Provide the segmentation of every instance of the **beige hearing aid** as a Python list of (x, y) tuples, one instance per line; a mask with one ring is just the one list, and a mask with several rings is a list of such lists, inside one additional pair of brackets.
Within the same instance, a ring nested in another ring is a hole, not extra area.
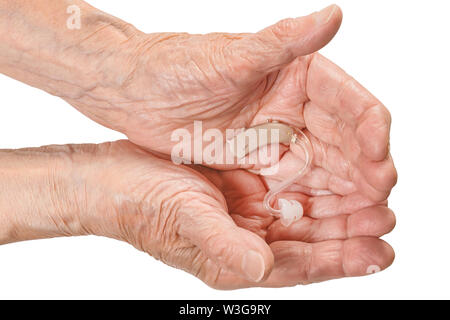
[[(293, 184), (297, 180), (304, 176), (308, 171), (311, 165), (312, 159), (312, 149), (311, 142), (302, 130), (290, 126), (286, 124), (275, 121), (269, 121), (269, 122), (249, 128), (234, 137), (231, 142), (235, 155), (239, 158), (243, 158), (260, 148), (272, 144), (277, 143), (290, 146), (294, 144), (302, 147), (305, 155), (305, 162), (299, 171), (292, 175), (292, 177), (282, 182), (269, 190), (265, 196), (263, 203), (264, 208), (274, 216), (280, 218), (282, 224), (287, 227), (303, 217), (303, 207), (301, 203), (295, 200), (278, 199), (278, 205), (279, 209), (275, 209), (271, 204), (275, 196)], [(256, 135), (257, 139), (257, 144), (249, 144), (245, 137), (252, 134)], [(244, 143), (237, 143), (240, 141), (244, 141)]]

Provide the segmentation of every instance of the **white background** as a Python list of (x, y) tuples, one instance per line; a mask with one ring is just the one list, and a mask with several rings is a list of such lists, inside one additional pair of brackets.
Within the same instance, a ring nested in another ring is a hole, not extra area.
[[(215, 291), (184, 272), (168, 267), (128, 245), (114, 240), (94, 237), (53, 239), (11, 244), (0, 247), (0, 298), (63, 298), (234, 299), (423, 298), (450, 298), (450, 229), (449, 155), (450, 105), (449, 101), (450, 47), (450, 3), (446, 1), (371, 1), (343, 0), (338, 2), (344, 12), (344, 21), (338, 36), (321, 52), (352, 75), (384, 102), (393, 115), (392, 151), (399, 173), (399, 182), (390, 199), (390, 205), (398, 215), (397, 228), (385, 238), (395, 248), (397, 256), (393, 266), (383, 272), (369, 277), (337, 280), (309, 286), (279, 289), (248, 289), (230, 292)], [(206, 0), (186, 1), (180, 0), (148, 1), (90, 0), (91, 4), (131, 23), (146, 32), (177, 31), (204, 33), (216, 31), (237, 32), (254, 32), (283, 18), (307, 14), (329, 5), (329, 1), (307, 0), (264, 0), (252, 1), (234, 0), (220, 1)], [(14, 148), (52, 144), (99, 142), (118, 139), (123, 137), (90, 121), (59, 99), (0, 75), (0, 148)]]

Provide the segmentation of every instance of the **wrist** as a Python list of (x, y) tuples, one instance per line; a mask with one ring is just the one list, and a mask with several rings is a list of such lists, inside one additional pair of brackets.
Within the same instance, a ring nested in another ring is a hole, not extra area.
[[(18, 0), (12, 1), (0, 0), (0, 72), (21, 81), (44, 90), (54, 95), (67, 99), (76, 99), (98, 88), (111, 85), (119, 81), (117, 69), (122, 68), (123, 64), (116, 64), (114, 56), (121, 52), (126, 55), (128, 43), (141, 33), (132, 26), (89, 5), (83, 1), (75, 0), (68, 3), (63, 1), (43, 0), (38, 1)], [(80, 15), (80, 29), (71, 29), (67, 26), (71, 15), (67, 11), (69, 6), (78, 6)]]
[(82, 226), (81, 217), (83, 202), (77, 189), (82, 187), (69, 179), (71, 158), (70, 148), (59, 146), (43, 148), (27, 149), (8, 151), (0, 151), (0, 244), (28, 240), (64, 236), (81, 235), (86, 233)]

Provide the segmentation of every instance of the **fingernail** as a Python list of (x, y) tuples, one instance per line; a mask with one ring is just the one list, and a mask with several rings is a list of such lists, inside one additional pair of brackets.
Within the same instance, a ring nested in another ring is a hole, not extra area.
[(327, 24), (331, 19), (335, 13), (338, 9), (338, 7), (337, 6), (333, 4), (323, 9), (315, 14), (316, 19), (317, 23), (322, 24)]
[(255, 282), (260, 282), (264, 276), (265, 270), (265, 263), (263, 258), (261, 254), (253, 250), (249, 250), (244, 256), (242, 260), (242, 269), (248, 279), (249, 280)]

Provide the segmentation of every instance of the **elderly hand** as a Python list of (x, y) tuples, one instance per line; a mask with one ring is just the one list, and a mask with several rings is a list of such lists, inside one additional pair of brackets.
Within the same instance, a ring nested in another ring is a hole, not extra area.
[(376, 238), (392, 230), (395, 221), (392, 212), (383, 206), (351, 210), (343, 204), (342, 209), (346, 214), (331, 216), (323, 215), (315, 204), (322, 207), (333, 201), (313, 197), (300, 199), (310, 203), (305, 217), (288, 229), (283, 226), (262, 208), (262, 198), (267, 190), (261, 177), (242, 170), (220, 171), (199, 167), (178, 166), (156, 157), (127, 141), (119, 141), (97, 145), (81, 145), (57, 146), (1, 152), (0, 208), (3, 213), (0, 232), (0, 243), (59, 236), (94, 235), (105, 236), (126, 241), (167, 264), (191, 273), (214, 288), (229, 289), (256, 286), (289, 286), (349, 276), (365, 276), (373, 265), (380, 270), (390, 265), (394, 255), (389, 245)]
[[(213, 287), (230, 288), (255, 285), (279, 286), (318, 281), (343, 276), (363, 275), (371, 265), (387, 267), (393, 259), (392, 249), (376, 238), (389, 231), (394, 226), (394, 219), (385, 202), (396, 181), (396, 173), (389, 151), (390, 114), (382, 104), (344, 71), (316, 52), (330, 41), (339, 28), (343, 16), (336, 5), (306, 17), (284, 20), (255, 34), (222, 34), (194, 35), (173, 33), (147, 34), (78, 0), (72, 2), (81, 9), (81, 29), (66, 30), (66, 3), (51, 1), (0, 0), (0, 72), (61, 97), (95, 121), (126, 134), (132, 142), (168, 157), (175, 143), (169, 140), (174, 130), (184, 128), (192, 132), (194, 120), (201, 120), (204, 129), (215, 128), (223, 132), (227, 129), (246, 128), (274, 119), (305, 130), (313, 145), (314, 159), (311, 172), (283, 194), (283, 198), (295, 198), (304, 205), (306, 217), (287, 229), (283, 227), (262, 209), (262, 198), (268, 187), (288, 176), (298, 167), (295, 153), (288, 151), (281, 160), (280, 172), (275, 176), (262, 178), (232, 166), (212, 165), (210, 169), (195, 166), (195, 171), (157, 158), (127, 142), (93, 146), (69, 147), (64, 162), (76, 163), (62, 171), (71, 173), (71, 177), (63, 176), (68, 192), (57, 193), (49, 202), (69, 198), (70, 210), (56, 206), (57, 211), (74, 213), (63, 219), (52, 220), (55, 228), (49, 228), (45, 236), (69, 234), (97, 234), (122, 239), (166, 262), (195, 274)], [(36, 237), (32, 223), (24, 223), (22, 236), (10, 232), (3, 242)], [(49, 26), (49, 14), (54, 18)]]

